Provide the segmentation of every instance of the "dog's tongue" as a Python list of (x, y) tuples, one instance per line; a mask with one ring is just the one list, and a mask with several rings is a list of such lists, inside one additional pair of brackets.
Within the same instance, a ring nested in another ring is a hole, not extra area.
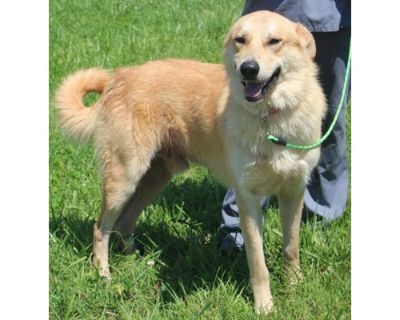
[(247, 81), (245, 84), (245, 97), (251, 100), (256, 100), (262, 98), (262, 89), (264, 84), (262, 83)]

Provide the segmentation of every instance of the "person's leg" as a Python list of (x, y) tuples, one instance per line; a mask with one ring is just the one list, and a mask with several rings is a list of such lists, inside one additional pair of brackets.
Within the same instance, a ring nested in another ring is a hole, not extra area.
[(231, 250), (235, 248), (241, 250), (244, 244), (244, 240), (241, 232), (240, 225), (239, 212), (238, 207), (236, 201), (236, 195), (234, 189), (228, 189), (225, 195), (221, 212), (222, 218), (220, 229), (223, 233), (223, 236), (220, 243), (220, 249), (223, 251), (227, 251)]
[[(313, 173), (305, 194), (305, 205), (306, 209), (329, 220), (333, 220), (342, 216), (347, 201), (348, 187), (348, 166), (346, 156), (346, 125), (345, 118), (347, 101), (347, 97), (350, 87), (346, 88), (346, 98), (337, 122), (332, 133), (324, 143), (321, 148), (321, 157), (319, 162)], [(323, 132), (325, 132), (331, 124), (339, 103), (342, 91), (349, 49), (350, 37), (351, 29), (344, 29), (338, 32), (313, 33), (317, 46), (317, 52), (316, 61), (320, 69), (320, 80), (327, 98), (328, 106), (328, 112), (323, 127)]]

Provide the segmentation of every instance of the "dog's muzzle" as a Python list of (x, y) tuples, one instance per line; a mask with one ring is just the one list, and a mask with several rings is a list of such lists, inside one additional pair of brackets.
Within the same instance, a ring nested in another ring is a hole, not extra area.
[(267, 81), (263, 81), (243, 80), (242, 83), (244, 87), (244, 92), (246, 100), (252, 102), (258, 101), (264, 98), (268, 92), (273, 86), (275, 84), (279, 77), (281, 71), (281, 67), (278, 67)]

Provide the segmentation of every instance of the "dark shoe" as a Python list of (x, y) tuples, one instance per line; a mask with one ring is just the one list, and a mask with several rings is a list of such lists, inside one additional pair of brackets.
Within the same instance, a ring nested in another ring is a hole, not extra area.
[(240, 230), (236, 230), (238, 231), (224, 231), (224, 233), (221, 238), (219, 242), (219, 249), (221, 253), (226, 254), (238, 253), (243, 251), (244, 247), (244, 240)]
[(302, 219), (301, 219), (303, 223), (305, 223), (313, 221), (322, 221), (323, 219), (322, 217), (309, 210), (304, 206), (303, 208), (302, 215)]

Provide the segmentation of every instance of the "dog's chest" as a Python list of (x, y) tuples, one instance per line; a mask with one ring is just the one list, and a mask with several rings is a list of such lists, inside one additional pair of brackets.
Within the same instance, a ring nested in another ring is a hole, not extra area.
[(251, 149), (236, 145), (231, 154), (231, 163), (237, 183), (241, 187), (250, 192), (261, 196), (277, 194), (282, 188), (286, 188), (299, 183), (306, 183), (310, 171), (310, 167), (307, 161), (306, 161), (293, 151), (284, 149), (278, 146), (270, 146), (270, 150), (261, 154), (256, 152), (258, 146), (254, 145)]
[[(293, 185), (306, 184), (311, 171), (318, 159), (319, 155), (318, 149), (306, 152), (288, 149), (265, 140), (267, 129), (264, 123), (257, 118), (252, 116), (245, 112), (241, 112), (242, 108), (236, 108), (227, 116), (227, 120), (229, 160), (237, 185), (252, 193), (262, 196), (276, 194), (283, 188), (289, 188)], [(283, 125), (280, 129), (283, 137), (287, 131)]]

